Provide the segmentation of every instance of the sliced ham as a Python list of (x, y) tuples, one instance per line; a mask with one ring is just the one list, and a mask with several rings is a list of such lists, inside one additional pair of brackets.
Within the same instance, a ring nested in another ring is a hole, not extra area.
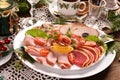
[(96, 42), (94, 41), (86, 41), (84, 45), (87, 46), (96, 46)]
[(47, 63), (53, 66), (55, 65), (57, 60), (57, 56), (56, 56), (51, 52), (47, 55), (46, 59)]
[(25, 51), (29, 54), (33, 56), (38, 56), (36, 57), (41, 56), (39, 52), (39, 49), (33, 46), (27, 46), (25, 49)]
[(99, 32), (95, 29), (85, 26), (81, 27), (77, 28), (79, 29), (74, 30), (74, 34), (81, 36), (83, 36), (83, 33), (87, 33), (89, 35), (93, 35), (98, 36), (99, 34)]
[(91, 51), (91, 52), (94, 56), (94, 62), (96, 62), (99, 58), (99, 56), (97, 52), (98, 52), (94, 47), (86, 46), (82, 46), (82, 48), (84, 48), (90, 51)]
[(67, 32), (72, 26), (71, 24), (64, 24), (66, 25), (61, 25), (60, 30), (60, 31), (62, 34), (66, 34)]
[(68, 59), (67, 55), (65, 54), (59, 54), (58, 57), (58, 66), (62, 69), (68, 69), (72, 66)]
[(89, 62), (87, 61), (91, 60), (90, 59), (86, 53), (82, 51), (78, 50), (75, 50), (71, 52), (68, 54), (68, 57), (71, 63), (76, 65), (82, 68), (86, 66), (84, 65)]
[(24, 45), (27, 46), (36, 46), (36, 44), (34, 42), (34, 37), (33, 37), (29, 35), (25, 35), (25, 37), (23, 41)]
[(54, 66), (52, 65), (47, 63), (46, 58), (47, 57), (36, 57), (37, 61), (42, 64), (48, 66)]
[(39, 37), (35, 37), (34, 39), (34, 43), (37, 45), (41, 46), (45, 46), (47, 42), (47, 40)]

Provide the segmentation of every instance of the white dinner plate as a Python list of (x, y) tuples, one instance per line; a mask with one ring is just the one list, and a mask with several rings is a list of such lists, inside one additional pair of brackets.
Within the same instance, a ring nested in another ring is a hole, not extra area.
[(12, 55), (12, 53), (9, 53), (7, 56), (0, 58), (0, 66), (1, 66), (6, 63), (11, 59)]
[[(72, 78), (70, 79), (75, 78), (82, 78), (91, 76), (96, 74), (102, 71), (108, 67), (113, 61), (115, 57), (116, 53), (114, 52), (115, 53), (108, 52), (107, 55), (104, 56), (102, 60), (101, 60), (97, 63), (94, 65), (93, 66), (81, 69), (69, 70), (71, 69), (58, 69), (53, 67), (49, 67), (41, 64), (37, 62), (36, 62), (32, 64), (31, 63), (27, 61), (22, 59), (19, 55), (17, 55), (19, 59), (21, 59), (23, 62), (25, 64), (29, 67), (36, 71), (50, 76), (62, 78)], [(30, 27), (29, 27), (25, 29), (24, 29), (17, 34), (14, 40), (13, 44), (13, 48), (15, 49), (20, 48), (23, 44), (22, 45), (23, 41), (24, 37), (25, 37), (25, 33), (27, 30), (32, 28), (33, 26), (32, 26)], [(37, 24), (35, 25), (34, 26), (38, 25), (40, 25), (43, 23), (41, 22), (37, 22)]]

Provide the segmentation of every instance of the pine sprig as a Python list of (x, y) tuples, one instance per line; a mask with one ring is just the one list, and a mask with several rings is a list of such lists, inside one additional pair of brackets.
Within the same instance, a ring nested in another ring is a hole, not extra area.
[(116, 14), (116, 12), (114, 11), (109, 11), (108, 14), (108, 19), (111, 23), (111, 28), (112, 32), (119, 31), (120, 31), (120, 14)]

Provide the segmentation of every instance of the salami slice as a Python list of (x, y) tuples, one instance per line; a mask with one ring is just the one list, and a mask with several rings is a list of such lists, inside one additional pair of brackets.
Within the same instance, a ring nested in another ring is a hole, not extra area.
[(68, 58), (71, 63), (76, 65), (82, 68), (83, 67), (85, 67), (85, 64), (88, 63), (89, 59), (90, 59), (87, 54), (82, 51), (76, 50), (73, 51), (68, 54)]

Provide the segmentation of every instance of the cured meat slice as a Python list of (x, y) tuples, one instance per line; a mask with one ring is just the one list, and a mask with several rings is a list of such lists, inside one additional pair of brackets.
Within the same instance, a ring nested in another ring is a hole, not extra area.
[(99, 59), (101, 55), (101, 51), (100, 50), (97, 46), (93, 48), (95, 48), (96, 49)]
[(48, 66), (54, 66), (52, 65), (47, 63), (46, 58), (47, 57), (36, 57), (37, 61), (42, 64)]
[(90, 51), (91, 51), (91, 52), (94, 56), (94, 62), (96, 62), (98, 60), (99, 56), (98, 52), (94, 47), (86, 46), (82, 46), (82, 48), (84, 48)]
[(47, 63), (53, 66), (54, 66), (57, 60), (57, 56), (56, 56), (51, 52), (47, 55), (46, 59)]
[(78, 50), (73, 50), (75, 51), (71, 51), (68, 55), (69, 60), (71, 63), (76, 65), (82, 68), (86, 66), (84, 65), (89, 62), (90, 59), (86, 53), (82, 51)]
[(61, 69), (68, 69), (72, 66), (68, 59), (67, 55), (65, 54), (59, 54), (58, 57), (58, 67), (59, 65)]
[(84, 48), (80, 48), (79, 50), (84, 52), (88, 55), (89, 59), (88, 64), (87, 62), (85, 66), (87, 66), (93, 63), (94, 61), (94, 55), (91, 53), (92, 52)]
[(25, 51), (29, 54), (33, 56), (41, 56), (39, 52), (38, 48), (37, 48), (33, 46), (29, 46), (25, 48)]
[(102, 55), (103, 52), (104, 54), (104, 50), (103, 46), (98, 46), (99, 49)]
[(81, 27), (75, 30), (74, 33), (75, 34), (81, 36), (83, 36), (83, 33), (87, 33), (89, 35), (93, 35), (98, 36), (99, 34), (99, 32), (95, 29), (85, 26)]
[(96, 42), (92, 41), (86, 41), (84, 45), (87, 46), (96, 46)]
[(62, 35), (60, 35), (58, 39), (58, 40), (61, 45), (65, 45), (66, 46), (71, 44), (71, 40), (68, 36)]
[(24, 45), (27, 46), (36, 46), (36, 44), (34, 42), (34, 37), (33, 37), (29, 35), (25, 35), (25, 37), (23, 41)]
[(42, 46), (46, 45), (47, 42), (46, 39), (40, 38), (41, 37), (38, 37), (34, 38), (34, 43), (37, 45)]

